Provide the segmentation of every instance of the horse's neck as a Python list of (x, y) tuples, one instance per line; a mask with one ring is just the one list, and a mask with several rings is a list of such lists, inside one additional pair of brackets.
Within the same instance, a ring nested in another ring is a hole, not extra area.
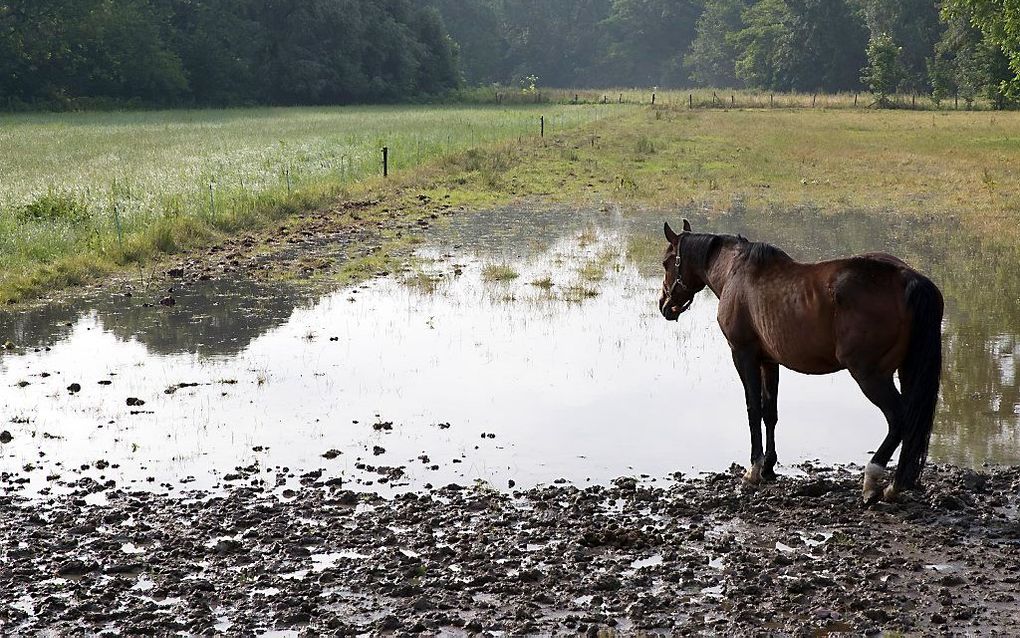
[(730, 243), (724, 243), (715, 253), (705, 268), (705, 272), (700, 274), (702, 279), (717, 297), (721, 296), (733, 272), (737, 255), (737, 247)]

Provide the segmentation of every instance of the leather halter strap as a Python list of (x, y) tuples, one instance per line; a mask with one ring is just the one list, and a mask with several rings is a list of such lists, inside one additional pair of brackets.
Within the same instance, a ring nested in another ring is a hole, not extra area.
[[(670, 301), (673, 301), (674, 295), (678, 288), (681, 292), (690, 293), (691, 289), (684, 283), (682, 275), (682, 265), (681, 250), (683, 238), (685, 233), (682, 233), (678, 239), (675, 261), (676, 278), (668, 293)], [(693, 301), (693, 294), (682, 306), (679, 311), (682, 313), (689, 308)]]

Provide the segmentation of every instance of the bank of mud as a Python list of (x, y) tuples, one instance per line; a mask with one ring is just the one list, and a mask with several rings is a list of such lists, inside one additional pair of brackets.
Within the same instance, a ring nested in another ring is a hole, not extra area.
[(704, 634), (717, 635), (915, 632), (926, 634), (1012, 634), (1020, 619), (1016, 597), (1020, 559), (1020, 521), (1017, 516), (1020, 468), (993, 468), (983, 472), (939, 466), (926, 469), (924, 491), (906, 496), (902, 502), (865, 509), (860, 503), (860, 468), (801, 465), (796, 475), (756, 490), (743, 489), (734, 470), (694, 477), (621, 478), (608, 485), (573, 486), (565, 483), (514, 491), (497, 490), (485, 484), (439, 486), (390, 498), (347, 490), (342, 480), (298, 473), (300, 488), (283, 490), (263, 481), (261, 467), (238, 468), (234, 489), (169, 497), (130, 491), (91, 478), (63, 479), (73, 492), (34, 501), (8, 492), (0, 500), (0, 627), (5, 634), (160, 634), (251, 635), (277, 629), (304, 635), (411, 634)]

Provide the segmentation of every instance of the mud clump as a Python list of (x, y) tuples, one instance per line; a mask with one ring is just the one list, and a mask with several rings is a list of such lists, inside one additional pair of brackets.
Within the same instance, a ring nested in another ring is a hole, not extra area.
[[(1020, 524), (1016, 519), (1020, 467), (978, 472), (942, 466), (927, 468), (925, 490), (905, 495), (901, 502), (865, 508), (860, 504), (860, 468), (802, 468), (807, 476), (746, 491), (732, 472), (662, 479), (622, 478), (609, 485), (554, 484), (504, 494), (487, 486), (449, 486), (387, 497), (350, 491), (318, 470), (302, 475), (301, 487), (276, 495), (273, 486), (248, 481), (262, 471), (256, 464), (224, 479), (237, 479), (221, 491), (158, 495), (80, 479), (69, 494), (31, 501), (15, 495), (12, 476), (3, 475), (0, 589), (3, 628), (13, 634), (94, 634), (115, 626), (131, 634), (255, 634), (286, 629), (316, 635), (407, 633), (603, 634), (818, 635), (830, 633), (1010, 633), (1020, 620), (1014, 568), (1020, 558)], [(102, 490), (106, 503), (92, 505), (84, 496)]]

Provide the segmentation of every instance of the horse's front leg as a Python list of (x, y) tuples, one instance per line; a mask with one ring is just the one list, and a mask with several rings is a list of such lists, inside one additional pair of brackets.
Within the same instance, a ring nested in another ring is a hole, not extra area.
[(779, 364), (771, 362), (763, 362), (760, 368), (762, 386), (762, 394), (761, 399), (763, 420), (765, 427), (765, 446), (764, 467), (762, 473), (762, 478), (767, 481), (773, 481), (777, 478), (774, 469), (777, 462), (777, 456), (775, 440), (775, 430), (778, 420), (778, 406)]
[(733, 349), (733, 359), (744, 388), (751, 442), (750, 466), (743, 478), (749, 484), (757, 484), (761, 482), (764, 465), (764, 453), (762, 447), (762, 434), (761, 430), (762, 414), (762, 380), (760, 368), (761, 362), (758, 352)]

